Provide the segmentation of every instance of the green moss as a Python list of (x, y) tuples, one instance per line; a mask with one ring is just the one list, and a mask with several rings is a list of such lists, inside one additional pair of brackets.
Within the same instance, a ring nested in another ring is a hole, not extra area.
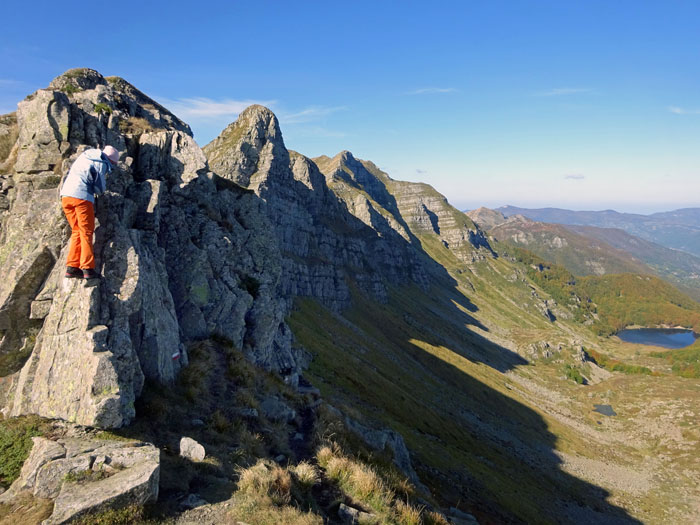
[(104, 470), (100, 470), (94, 471), (90, 469), (80, 471), (70, 472), (64, 476), (64, 481), (74, 483), (79, 483), (79, 484), (97, 481), (110, 477), (110, 474)]
[(207, 304), (209, 300), (210, 294), (210, 290), (208, 285), (205, 281), (204, 283), (193, 285), (191, 286), (189, 292), (190, 292), (190, 296), (196, 304), (203, 305)]
[(49, 429), (47, 421), (35, 416), (24, 416), (0, 421), (0, 486), (7, 487), (19, 476), (22, 465), (28, 456), (32, 446), (32, 437), (44, 435)]
[(116, 509), (110, 509), (100, 512), (87, 514), (70, 522), (74, 525), (155, 525), (163, 523), (152, 507), (137, 505), (130, 506)]
[(104, 103), (98, 103), (94, 105), (94, 109), (96, 113), (100, 114), (100, 115), (104, 113), (108, 115), (110, 115), (113, 111), (111, 107)]
[(72, 84), (67, 84), (59, 89), (63, 92), (66, 93), (64, 94), (71, 95), (79, 92), (83, 90), (79, 87)]

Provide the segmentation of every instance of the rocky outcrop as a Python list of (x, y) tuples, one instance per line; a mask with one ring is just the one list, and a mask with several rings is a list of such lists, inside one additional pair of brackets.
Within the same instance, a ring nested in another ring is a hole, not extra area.
[(411, 482), (426, 493), (431, 492), (421, 482), (411, 463), (410, 455), (403, 438), (398, 432), (390, 429), (379, 429), (370, 427), (350, 417), (345, 415), (340, 410), (326, 403), (325, 407), (334, 417), (343, 422), (344, 426), (363, 441), (366, 445), (379, 452), (383, 452), (388, 450), (391, 454), (393, 463), (402, 473), (406, 475)]
[(138, 442), (128, 442), (93, 439), (81, 436), (60, 438), (56, 441), (40, 437), (33, 437), (33, 446), (18, 478), (7, 491), (0, 496), (0, 503), (8, 503), (23, 492), (30, 492), (34, 497), (54, 500), (53, 513), (43, 524), (56, 525), (66, 523), (86, 513), (100, 511), (112, 507), (143, 504), (157, 499), (160, 467), (159, 450), (152, 445)]
[(0, 115), (0, 173), (4, 173), (5, 169), (5, 165), (11, 163), (10, 159), (9, 159), (17, 141), (18, 136), (17, 113), (11, 113), (4, 115)]
[[(186, 342), (215, 335), (228, 339), (258, 365), (288, 376), (293, 383), (299, 368), (299, 358), (292, 349), (291, 333), (284, 321), (289, 304), (277, 295), (283, 267), (278, 245), (260, 199), (255, 194), (209, 170), (208, 163), (186, 124), (122, 79), (104, 78), (93, 70), (71, 70), (18, 105), (16, 159), (2, 185), (10, 196), (0, 235), (0, 257), (5, 277), (0, 283), (0, 376), (0, 400), (7, 415), (34, 413), (89, 425), (116, 427), (126, 424), (134, 417), (134, 403), (146, 380), (169, 383), (187, 363)], [(108, 176), (106, 193), (96, 201), (95, 249), (98, 266), (104, 277), (96, 287), (85, 287), (82, 281), (63, 279), (68, 229), (58, 202), (57, 187), (72, 162), (86, 147), (116, 146), (122, 153), (118, 168)]]
[(503, 214), (498, 211), (484, 207), (481, 207), (475, 210), (467, 211), (464, 213), (471, 218), (481, 229), (487, 231), (507, 221), (507, 219)]
[(422, 250), (418, 237), (422, 235), (434, 235), (462, 261), (471, 262), (495, 255), (483, 231), (467, 216), (450, 205), (446, 198), (427, 184), (394, 180), (371, 162), (355, 159), (350, 152), (344, 151), (332, 158), (322, 157), (315, 159), (326, 177), (331, 188), (346, 204), (352, 213), (385, 236), (390, 229), (405, 239), (417, 250)]
[(378, 300), (386, 300), (388, 284), (409, 281), (426, 287), (429, 280), (425, 263), (409, 243), (390, 228), (383, 230), (349, 212), (346, 204), (331, 191), (322, 173), (312, 160), (285, 148), (277, 119), (271, 111), (261, 106), (250, 106), (213, 141), (204, 148), (211, 168), (220, 175), (252, 190), (265, 201), (264, 209), (274, 227), (283, 258), (283, 268), (279, 292), (286, 298), (305, 296), (315, 297), (332, 309), (339, 310), (349, 305), (351, 283)]

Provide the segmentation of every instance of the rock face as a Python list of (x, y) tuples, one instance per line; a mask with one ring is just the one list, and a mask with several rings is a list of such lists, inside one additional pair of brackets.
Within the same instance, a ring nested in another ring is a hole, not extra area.
[[(98, 427), (122, 427), (134, 417), (134, 403), (146, 381), (169, 383), (187, 363), (187, 342), (217, 335), (230, 341), (258, 365), (281, 374), (294, 385), (304, 356), (292, 346), (292, 334), (284, 320), (295, 297), (313, 297), (337, 311), (350, 305), (352, 290), (386, 302), (390, 287), (411, 283), (426, 290), (447, 272), (422, 251), (421, 234), (434, 234), (464, 261), (493, 255), (481, 231), (429, 186), (395, 181), (369, 162), (357, 160), (348, 152), (314, 161), (285, 148), (277, 118), (265, 107), (251, 106), (202, 152), (193, 139), (188, 125), (119, 77), (104, 78), (91, 69), (69, 71), (20, 103), (15, 117), (3, 117), (2, 137), (15, 143), (4, 148), (0, 211), (0, 259), (5, 277), (0, 283), (0, 400), (5, 416), (32, 413)], [(108, 176), (106, 191), (96, 204), (95, 253), (103, 279), (93, 287), (62, 278), (69, 231), (57, 198), (61, 178), (82, 150), (112, 144), (122, 153), (117, 169)]]
[(157, 499), (160, 467), (159, 452), (153, 445), (136, 442), (127, 443), (116, 441), (89, 439), (82, 437), (63, 437), (55, 441), (39, 437), (33, 438), (33, 447), (22, 468), (20, 476), (5, 493), (0, 496), (0, 503), (7, 503), (23, 491), (31, 492), (34, 497), (54, 499), (54, 507), (52, 515), (42, 523), (49, 525), (57, 525), (66, 523), (87, 512), (99, 511), (111, 507), (143, 504)]
[(211, 167), (219, 175), (251, 189), (265, 201), (264, 209), (274, 227), (283, 258), (280, 294), (285, 297), (306, 296), (317, 298), (328, 307), (338, 310), (349, 305), (351, 284), (379, 300), (386, 300), (388, 284), (410, 282), (426, 287), (430, 279), (426, 262), (407, 240), (393, 229), (373, 224), (351, 213), (347, 204), (331, 191), (316, 162), (285, 148), (277, 119), (271, 111), (261, 106), (250, 106), (213, 141), (204, 148)]
[[(193, 140), (188, 125), (119, 77), (104, 78), (93, 70), (72, 70), (54, 80), (48, 89), (38, 91), (18, 105), (16, 142), (5, 164), (12, 163), (0, 181), (7, 210), (1, 215), (0, 260), (5, 278), (0, 283), (0, 377), (0, 402), (6, 415), (33, 413), (94, 426), (119, 427), (134, 418), (134, 402), (146, 380), (169, 383), (187, 362), (186, 342), (215, 335), (227, 338), (259, 366), (288, 375), (293, 383), (299, 368), (299, 358), (292, 349), (291, 333), (284, 321), (289, 302), (277, 296), (284, 264), (262, 202), (255, 194), (210, 171), (205, 156)], [(74, 159), (88, 147), (101, 147), (111, 143), (122, 153), (118, 168), (108, 176), (106, 193), (97, 200), (95, 242), (97, 269), (105, 276), (96, 287), (84, 287), (82, 280), (63, 280), (69, 230), (58, 201), (58, 185)]]
[(408, 241), (415, 251), (422, 251), (420, 240), (421, 235), (434, 235), (461, 260), (466, 263), (494, 255), (484, 233), (464, 214), (450, 205), (444, 196), (427, 184), (393, 180), (370, 161), (364, 161), (354, 158), (350, 152), (344, 151), (332, 158), (322, 157), (315, 159), (334, 193), (345, 202), (352, 213), (386, 237), (393, 231)]

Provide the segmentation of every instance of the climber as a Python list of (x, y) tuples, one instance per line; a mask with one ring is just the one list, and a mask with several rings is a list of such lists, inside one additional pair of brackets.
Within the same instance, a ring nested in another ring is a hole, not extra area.
[(107, 145), (103, 150), (95, 149), (89, 149), (84, 152), (75, 160), (63, 182), (60, 190), (61, 202), (63, 210), (72, 230), (68, 254), (66, 262), (67, 267), (65, 277), (70, 278), (97, 279), (101, 277), (99, 273), (95, 271), (95, 261), (93, 251), (93, 237), (95, 220), (94, 207), (94, 195), (103, 193), (106, 188), (106, 174), (110, 172), (119, 160), (119, 152), (114, 147)]

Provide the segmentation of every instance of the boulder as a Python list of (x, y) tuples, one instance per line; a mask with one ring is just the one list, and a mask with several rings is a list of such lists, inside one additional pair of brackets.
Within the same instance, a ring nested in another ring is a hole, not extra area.
[(72, 474), (77, 474), (91, 470), (92, 465), (94, 458), (88, 455), (82, 455), (70, 458), (58, 459), (44, 465), (37, 473), (33, 489), (34, 496), (40, 498), (53, 499), (57, 497), (66, 477)]
[(193, 461), (200, 461), (204, 460), (205, 456), (205, 450), (203, 446), (195, 440), (191, 438), (187, 437), (182, 437), (180, 443), (180, 456), (184, 457)]
[(42, 523), (46, 525), (58, 525), (67, 523), (76, 518), (89, 512), (97, 512), (108, 508), (123, 507), (131, 505), (140, 505), (157, 500), (159, 479), (159, 462), (151, 460), (145, 460), (104, 479), (84, 484), (68, 482), (64, 483), (58, 496), (55, 501), (52, 515)]
[(56, 166), (61, 164), (63, 152), (68, 149), (70, 116), (71, 112), (70, 102), (66, 94), (59, 91), (45, 90), (39, 90), (33, 96), (26, 99), (18, 104), (17, 118), (19, 127), (18, 154), (14, 170), (19, 173), (37, 173), (53, 171)]
[(88, 512), (96, 512), (110, 507), (140, 504), (157, 499), (158, 491), (160, 457), (159, 450), (151, 444), (146, 443), (103, 440), (86, 437), (84, 429), (67, 424), (66, 431), (70, 436), (52, 440), (41, 437), (33, 437), (33, 446), (18, 478), (7, 491), (0, 496), (0, 503), (11, 503), (17, 495), (24, 491), (30, 492), (37, 498), (55, 499), (53, 514), (43, 523), (48, 524), (68, 523), (72, 519)]
[(373, 429), (347, 416), (345, 416), (336, 408), (330, 405), (326, 405), (331, 412), (337, 417), (343, 421), (348, 429), (364, 441), (368, 446), (379, 451), (383, 451), (388, 448), (393, 457), (393, 462), (398, 469), (405, 474), (414, 485), (425, 492), (430, 493), (429, 489), (422, 483), (412, 466), (409, 452), (402, 437), (399, 433), (389, 429)]
[(23, 465), (18, 479), (14, 481), (9, 490), (0, 495), (0, 503), (8, 503), (19, 491), (28, 490), (32, 491), (35, 485), (37, 475), (41, 468), (54, 460), (65, 457), (66, 453), (66, 449), (59, 443), (42, 437), (32, 437), (33, 444), (29, 454)]
[(376, 515), (359, 510), (341, 503), (338, 510), (338, 515), (342, 523), (357, 525), (355, 524), (365, 524), (378, 523), (378, 519)]

